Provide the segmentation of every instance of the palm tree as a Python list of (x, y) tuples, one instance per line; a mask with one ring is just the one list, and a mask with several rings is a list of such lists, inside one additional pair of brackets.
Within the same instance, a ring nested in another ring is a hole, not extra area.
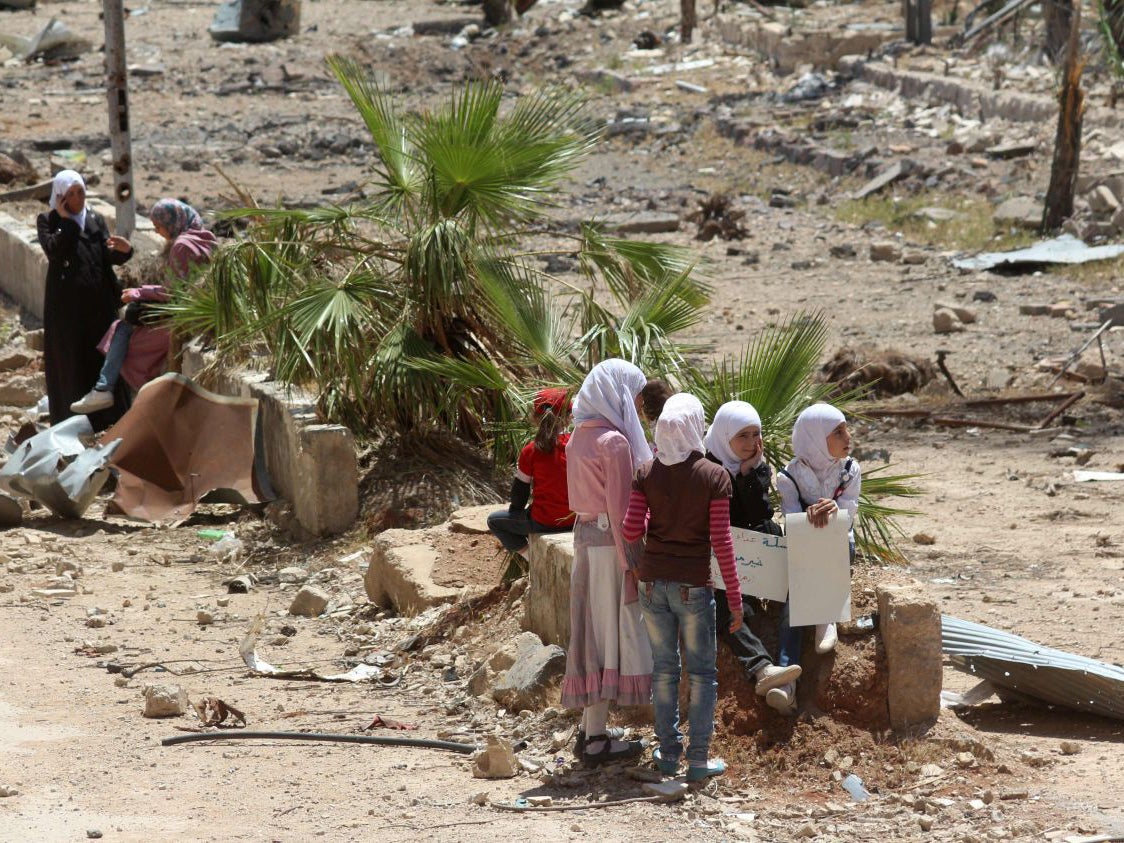
[[(277, 378), (313, 389), (323, 414), (362, 430), (389, 426), (402, 430), (436, 423), (478, 442), (496, 430), (497, 457), (509, 458), (514, 443), (505, 431), (520, 419), (531, 384), (576, 385), (590, 365), (609, 355), (673, 370), (682, 358), (670, 335), (696, 322), (708, 295), (682, 248), (614, 238), (592, 221), (575, 232), (560, 231), (549, 215), (558, 185), (592, 149), (599, 134), (576, 94), (553, 88), (521, 97), (506, 109), (503, 88), (498, 82), (469, 82), (440, 107), (417, 114), (405, 113), (354, 61), (335, 56), (328, 63), (366, 125), (376, 150), (369, 202), (348, 207), (327, 206), (308, 210), (245, 208), (229, 215), (249, 220), (247, 235), (215, 255), (208, 286), (181, 291), (168, 309), (181, 331), (210, 334), (227, 361), (260, 352)], [(565, 281), (542, 271), (538, 259), (551, 252), (577, 255), (581, 282)], [(531, 252), (518, 250), (521, 243), (544, 238), (564, 246)]]

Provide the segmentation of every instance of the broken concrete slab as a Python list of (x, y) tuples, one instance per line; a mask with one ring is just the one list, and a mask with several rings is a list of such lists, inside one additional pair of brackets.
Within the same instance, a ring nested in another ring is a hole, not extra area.
[(24, 375), (13, 375), (6, 378), (0, 383), (0, 406), (19, 407), (26, 407), (35, 405), (42, 396), (46, 394), (46, 386), (45, 375), (41, 372)]
[(931, 726), (939, 716), (942, 679), (941, 616), (936, 603), (919, 584), (877, 587), (881, 634), (886, 651), (888, 667), (888, 698), (891, 726), (899, 733), (911, 732)]
[(365, 589), (369, 600), (377, 605), (392, 606), (403, 614), (415, 615), (432, 606), (457, 600), (462, 590), (437, 585), (431, 578), (439, 552), (432, 545), (419, 543), (425, 535), (416, 531), (395, 529), (385, 531), (376, 538), (364, 579)]
[(521, 768), (508, 741), (493, 735), (488, 735), (485, 739), (486, 743), (485, 747), (473, 757), (472, 773), (475, 778), (496, 779), (513, 778), (520, 772)]
[(315, 586), (306, 585), (299, 590), (289, 608), (289, 614), (307, 617), (318, 617), (327, 606), (331, 596), (323, 590)]
[(609, 230), (619, 233), (644, 233), (644, 234), (673, 232), (679, 229), (680, 221), (678, 215), (651, 211), (642, 211), (635, 213), (615, 214), (606, 218), (605, 225)]
[(878, 192), (908, 174), (908, 169), (905, 162), (899, 161), (891, 165), (852, 195), (853, 199), (862, 199)]
[(465, 508), (453, 512), (450, 518), (450, 531), (473, 534), (486, 534), (490, 532), (487, 523), (487, 518), (490, 513), (504, 508), (504, 504), (498, 503)]
[(145, 704), (144, 705), (143, 716), (147, 718), (160, 718), (181, 716), (187, 711), (188, 701), (186, 692), (181, 686), (173, 684), (155, 684), (145, 686), (143, 691)]
[(574, 553), (572, 533), (531, 535), (529, 543), (529, 570), (528, 587), (523, 599), (524, 613), (522, 627), (537, 634), (544, 643), (568, 646), (570, 634), (569, 604), (571, 575)]
[(1111, 189), (1106, 185), (1102, 184), (1093, 189), (1088, 195), (1088, 201), (1093, 212), (1099, 214), (1115, 214), (1121, 207), (1120, 201)]

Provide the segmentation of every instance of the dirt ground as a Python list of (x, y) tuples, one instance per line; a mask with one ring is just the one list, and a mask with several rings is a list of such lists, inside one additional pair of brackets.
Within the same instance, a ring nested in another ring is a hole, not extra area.
[[(518, 633), (518, 594), (497, 593), (445, 636), (426, 635), (437, 616), (401, 619), (366, 604), (358, 558), (373, 530), (435, 519), (432, 499), (453, 494), (420, 474), (412, 496), (387, 502), (373, 455), (361, 527), (338, 540), (294, 545), (257, 512), (207, 506), (182, 526), (155, 528), (104, 515), (105, 496), (77, 523), (34, 512), (22, 528), (0, 532), (0, 793), (0, 840), (149, 839), (266, 840), (392, 840), (581, 839), (1056, 840), (1077, 834), (1124, 833), (1124, 722), (995, 702), (943, 716), (925, 740), (896, 742), (884, 731), (820, 717), (784, 721), (767, 711), (726, 662), (717, 746), (734, 764), (733, 774), (672, 806), (633, 804), (560, 813), (515, 814), (477, 803), (548, 794), (557, 805), (640, 796), (640, 783), (620, 773), (587, 773), (568, 764), (569, 714), (508, 712), (468, 694), (465, 680), (492, 649)], [(613, 131), (560, 197), (559, 219), (655, 210), (686, 214), (711, 193), (726, 192), (745, 213), (745, 239), (696, 242), (692, 223), (656, 237), (696, 248), (714, 287), (712, 308), (691, 334), (705, 358), (736, 352), (759, 331), (801, 310), (822, 310), (830, 321), (830, 348), (894, 349), (933, 361), (938, 348), (969, 399), (1048, 391), (1053, 375), (1035, 369), (1041, 358), (1067, 355), (1089, 336), (1087, 302), (1121, 297), (1119, 261), (1012, 276), (958, 271), (947, 260), (957, 250), (1025, 241), (1027, 235), (991, 225), (993, 203), (1045, 190), (1052, 126), (979, 121), (852, 81), (805, 105), (778, 101), (796, 79), (776, 77), (764, 60), (719, 42), (715, 21), (704, 20), (693, 46), (636, 52), (631, 40), (645, 30), (664, 35), (675, 28), (675, 4), (638, 3), (596, 19), (577, 16), (577, 0), (543, 0), (513, 29), (454, 50), (451, 39), (479, 8), (388, 0), (305, 2), (300, 35), (271, 45), (217, 45), (204, 32), (218, 4), (149, 0), (127, 23), (134, 150), (141, 206), (177, 194), (208, 213), (231, 205), (233, 191), (212, 164), (263, 201), (305, 205), (360, 196), (372, 151), (348, 103), (322, 66), (323, 56), (337, 50), (367, 60), (413, 108), (433, 101), (461, 79), (496, 73), (517, 93), (542, 82), (579, 80), (597, 116), (614, 125), (629, 117), (648, 118), (644, 132)], [(1124, 449), (1119, 395), (1097, 385), (1061, 382), (1088, 392), (1045, 435), (876, 415), (856, 426), (859, 459), (921, 475), (917, 515), (903, 522), (907, 568), (862, 568), (863, 583), (909, 575), (927, 584), (947, 614), (1005, 629), (1053, 647), (1119, 664), (1124, 647), (1124, 554), (1118, 483), (1075, 483), (1073, 468), (1121, 471)], [(211, 694), (246, 712), (249, 729), (359, 732), (377, 715), (418, 725), (417, 732), (370, 731), (474, 741), (492, 733), (525, 742), (526, 773), (507, 781), (474, 780), (467, 756), (428, 749), (265, 741), (161, 747), (160, 740), (198, 726), (193, 716), (157, 721), (140, 716), (146, 683), (180, 682), (194, 701)], [(6, 63), (0, 73), (0, 148), (23, 150), (46, 178), (50, 149), (86, 152), (87, 170), (110, 182), (99, 53), (60, 65)], [(909, 154), (923, 171), (870, 203), (849, 200), (867, 172), (836, 178), (737, 143), (723, 127), (734, 119), (848, 150), (873, 146), (878, 160)], [(258, 653), (274, 665), (345, 668), (361, 660), (384, 665), (386, 686), (267, 679), (247, 675), (238, 645), (259, 612), (266, 619)], [(1, 31), (31, 36), (53, 16), (100, 46), (99, 3), (41, 2), (36, 12), (0, 12)], [(286, 612), (296, 585), (276, 581), (286, 566), (299, 566), (334, 596), (326, 616), (306, 620)], [(956, 398), (940, 378), (914, 393), (879, 404), (894, 409), (943, 409)], [(960, 417), (1034, 425), (1055, 405), (1045, 402), (1016, 408), (975, 407)], [(1038, 152), (1014, 161), (946, 150), (1012, 139), (1039, 141)], [(460, 577), (487, 585), (502, 564), (490, 542), (478, 540)], [(247, 546), (240, 560), (213, 560), (199, 529), (232, 529)], [(937, 302), (971, 309), (977, 319), (955, 335), (935, 335), (931, 316)], [(30, 593), (69, 565), (80, 566), (77, 597), (46, 601)], [(253, 593), (229, 595), (223, 583), (240, 565), (262, 577)], [(879, 240), (898, 243), (914, 262), (872, 262), (868, 247)], [(861, 774), (874, 798), (853, 803), (837, 781), (849, 771)], [(930, 204), (962, 214), (955, 222), (928, 222), (905, 212)], [(893, 4), (863, 4), (836, 9), (866, 20), (884, 19)], [(1058, 319), (1019, 312), (1027, 303), (1070, 303)], [(629, 91), (581, 74), (606, 67), (632, 81)], [(1105, 335), (1108, 369), (1121, 372), (1121, 334)], [(451, 22), (442, 35), (409, 34), (406, 23)], [(965, 691), (975, 680), (946, 667), (945, 688)], [(0, 435), (15, 428), (22, 413), (0, 410)], [(840, 660), (870, 646), (861, 637), (845, 641)], [(112, 669), (160, 662), (128, 679)], [(699, 61), (705, 65), (653, 73), (672, 61)], [(643, 711), (621, 715), (646, 736)], [(405, 652), (395, 648), (416, 634), (429, 641)], [(484, 486), (456, 504), (484, 502)]]

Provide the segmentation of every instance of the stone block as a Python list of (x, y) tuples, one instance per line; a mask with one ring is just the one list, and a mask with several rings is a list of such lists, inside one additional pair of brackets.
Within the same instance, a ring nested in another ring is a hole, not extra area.
[(644, 212), (617, 214), (611, 215), (606, 221), (606, 226), (609, 230), (619, 233), (641, 233), (645, 234), (673, 232), (678, 230), (680, 222), (678, 215), (651, 211)]
[(306, 585), (299, 590), (289, 608), (289, 614), (308, 617), (318, 617), (328, 605), (330, 595), (320, 588)]
[(22, 368), (35, 359), (37, 355), (28, 350), (16, 348), (7, 348), (0, 351), (0, 372), (6, 372)]
[(402, 614), (415, 615), (434, 605), (453, 601), (460, 596), (461, 590), (440, 586), (433, 582), (432, 574), (439, 552), (429, 544), (418, 543), (424, 536), (417, 531), (401, 530), (387, 530), (375, 539), (364, 581), (365, 589), (369, 600), (379, 605), (395, 607)]
[(1106, 185), (1102, 184), (1093, 189), (1087, 196), (1090, 206), (1094, 213), (1106, 215), (1112, 215), (1119, 211), (1121, 207), (1120, 201), (1111, 189)]
[(966, 324), (970, 324), (976, 322), (976, 315), (974, 311), (968, 308), (953, 304), (947, 303), (936, 303), (933, 309), (947, 309), (952, 311), (960, 321)]
[(888, 699), (891, 725), (899, 734), (929, 728), (939, 716), (942, 679), (941, 618), (938, 606), (919, 584), (877, 587), (881, 633), (886, 651), (888, 667)]
[(543, 645), (533, 633), (523, 633), (534, 637), (534, 641), (521, 648), (515, 661), (504, 673), (493, 688), (492, 695), (497, 702), (510, 710), (536, 709), (545, 704), (544, 697), (554, 682), (564, 674), (566, 661), (566, 651), (556, 645)]
[(186, 692), (181, 686), (173, 684), (156, 684), (145, 686), (143, 691), (145, 703), (143, 712), (143, 716), (147, 718), (159, 718), (180, 716), (184, 714), (187, 708), (188, 700)]
[(45, 376), (42, 372), (26, 375), (10, 375), (0, 383), (0, 406), (29, 407), (35, 405), (42, 396), (46, 394), (46, 387)]
[(490, 734), (486, 739), (486, 746), (473, 757), (472, 773), (474, 777), (489, 779), (502, 779), (515, 777), (521, 768), (508, 741)]
[(959, 320), (955, 312), (947, 308), (939, 308), (934, 311), (932, 319), (934, 332), (940, 334), (945, 334), (964, 331), (965, 329), (963, 323)]
[(895, 243), (887, 241), (883, 242), (875, 242), (870, 245), (870, 260), (874, 262), (897, 262), (901, 260), (902, 256), (902, 249)]
[(450, 518), (450, 531), (473, 534), (486, 534), (490, 532), (487, 525), (487, 517), (491, 512), (504, 509), (505, 505), (501, 503), (464, 508), (453, 512)]
[(1002, 226), (1011, 225), (1031, 229), (1036, 229), (1041, 225), (1043, 209), (1039, 201), (1030, 197), (1013, 197), (1000, 204), (993, 213), (993, 218), (996, 224)]
[(570, 580), (574, 556), (573, 533), (531, 535), (529, 546), (529, 583), (523, 599), (524, 613), (522, 627), (537, 634), (544, 643), (566, 646), (569, 642), (570, 630), (569, 604), (570, 600)]

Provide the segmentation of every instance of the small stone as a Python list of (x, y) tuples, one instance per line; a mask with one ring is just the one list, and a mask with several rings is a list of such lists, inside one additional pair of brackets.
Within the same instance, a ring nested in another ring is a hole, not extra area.
[(818, 835), (818, 831), (813, 823), (806, 823), (797, 830), (794, 836), (797, 838), (813, 838)]
[(89, 628), (104, 628), (106, 625), (106, 617), (99, 615), (86, 618), (85, 626)]
[(1029, 791), (1025, 788), (1013, 788), (1002, 791), (999, 795), (999, 800), (1009, 801), (1027, 799), (1029, 796)]
[(906, 265), (922, 265), (926, 263), (927, 257), (923, 252), (915, 251), (903, 252), (902, 259), (902, 263)]
[(981, 810), (986, 807), (986, 803), (981, 799), (973, 799), (968, 802), (970, 808), (974, 810)]
[(976, 322), (976, 315), (973, 310), (953, 304), (947, 303), (935, 303), (934, 310), (947, 309), (952, 311), (960, 321), (966, 324), (970, 324)]
[(552, 805), (553, 801), (552, 797), (543, 795), (544, 796), (530, 796), (526, 797), (528, 804), (534, 807), (547, 807)]
[(514, 755), (510, 741), (489, 734), (486, 738), (486, 746), (473, 757), (472, 773), (474, 777), (491, 779), (514, 778), (521, 769)]
[(964, 331), (964, 325), (957, 317), (955, 312), (946, 308), (942, 308), (935, 311), (932, 318), (934, 331), (939, 334), (944, 334)]
[(1079, 754), (1082, 750), (1082, 745), (1075, 741), (1064, 740), (1060, 742), (1059, 747), (1063, 755), (1074, 755)]
[(942, 775), (945, 770), (939, 765), (931, 763), (922, 766), (920, 770), (920, 774), (922, 778), (930, 778)]
[(145, 705), (143, 715), (148, 718), (156, 718), (180, 716), (186, 711), (188, 703), (187, 695), (182, 687), (173, 684), (145, 685), (144, 692)]
[(918, 824), (921, 830), (927, 832), (931, 830), (934, 824), (934, 818), (927, 815), (918, 816)]
[(299, 567), (288, 567), (281, 569), (278, 573), (278, 581), (282, 583), (300, 583), (308, 579), (308, 571)]
[(1090, 206), (1094, 213), (1109, 215), (1114, 214), (1121, 207), (1120, 202), (1111, 189), (1105, 185), (1100, 185), (1091, 192), (1088, 197)]
[(978, 290), (973, 292), (972, 300), (987, 303), (995, 302), (997, 298), (996, 294), (989, 290)]
[(125, 566), (123, 562), (118, 560), (111, 563), (111, 570), (114, 572), (119, 572), (123, 571)]
[(91, 828), (86, 830), (86, 837), (89, 839), (98, 839), (102, 838), (103, 834), (100, 830)]
[(870, 260), (873, 262), (897, 262), (901, 260), (902, 256), (902, 250), (896, 243), (884, 241), (870, 244)]
[(993, 790), (989, 789), (985, 789), (981, 795), (981, 799), (984, 804), (987, 805), (991, 804), (995, 799), (995, 794)]
[(207, 610), (198, 610), (196, 616), (197, 623), (201, 626), (205, 626), (214, 623), (215, 617), (213, 613)]
[(976, 760), (974, 755), (970, 752), (957, 753), (956, 760), (958, 766), (964, 769), (970, 768), (976, 765)]
[(114, 678), (114, 686), (120, 688), (129, 686), (130, 680), (123, 676), (119, 675)]
[(912, 537), (913, 543), (921, 545), (933, 545), (936, 543), (936, 539), (933, 535), (923, 532), (919, 532)]
[(289, 610), (290, 614), (309, 617), (317, 617), (323, 612), (329, 601), (329, 595), (321, 589), (314, 586), (303, 586), (292, 601)]
[(1050, 305), (1041, 303), (1019, 304), (1019, 315), (1038, 316), (1047, 315), (1050, 311)]
[(0, 785), (0, 798), (5, 798), (19, 795), (19, 790), (14, 787), (4, 785)]
[(229, 606), (230, 601), (229, 597), (218, 597), (216, 601), (217, 606), (224, 608)]
[(490, 793), (487, 791), (482, 791), (472, 796), (470, 802), (473, 804), (480, 806), (486, 806), (489, 802)]

